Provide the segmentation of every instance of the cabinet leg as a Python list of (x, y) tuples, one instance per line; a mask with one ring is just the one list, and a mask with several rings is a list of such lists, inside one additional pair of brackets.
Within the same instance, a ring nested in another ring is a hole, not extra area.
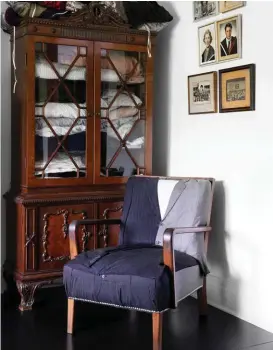
[(32, 306), (34, 302), (34, 294), (37, 288), (44, 284), (48, 283), (50, 282), (28, 282), (16, 281), (17, 288), (19, 293), (21, 297), (21, 301), (19, 306), (19, 310), (23, 312), (23, 311), (32, 310)]

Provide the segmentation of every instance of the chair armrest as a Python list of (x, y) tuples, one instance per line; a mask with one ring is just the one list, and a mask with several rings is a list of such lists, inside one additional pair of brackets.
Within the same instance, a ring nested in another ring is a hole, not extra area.
[(81, 225), (95, 225), (99, 224), (110, 225), (117, 225), (121, 223), (121, 219), (87, 219), (83, 220), (76, 220), (72, 221), (69, 225), (69, 238), (70, 254), (70, 258), (73, 259), (78, 255), (78, 251), (76, 239), (76, 234), (77, 228)]
[[(198, 233), (209, 232), (213, 229), (210, 227), (205, 226), (205, 227), (188, 227), (167, 228), (164, 233), (163, 236), (163, 260), (164, 264), (168, 266), (173, 274), (175, 270), (174, 255), (173, 242), (173, 238), (175, 234), (194, 233)], [(178, 228), (180, 232), (175, 232)]]
[[(164, 265), (168, 266), (171, 272), (174, 295), (172, 296), (172, 300), (173, 308), (177, 308), (177, 304), (175, 294), (175, 259), (173, 243), (173, 239), (175, 234), (196, 233), (210, 232), (213, 228), (205, 226), (207, 227), (192, 227), (184, 228), (186, 227), (180, 228), (181, 227), (173, 228), (167, 228), (164, 233), (163, 236), (163, 261)], [(176, 229), (179, 229), (179, 232), (175, 232)]]

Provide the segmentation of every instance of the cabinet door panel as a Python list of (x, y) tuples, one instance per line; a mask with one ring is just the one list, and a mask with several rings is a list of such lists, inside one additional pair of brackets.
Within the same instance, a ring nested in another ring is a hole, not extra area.
[(145, 174), (149, 172), (149, 157), (146, 156), (148, 152), (148, 148), (150, 144), (149, 136), (150, 130), (148, 120), (151, 119), (151, 82), (150, 75), (151, 65), (147, 56), (146, 47), (103, 43), (95, 43), (95, 108), (96, 112), (95, 117), (95, 132), (97, 136), (95, 143), (96, 153), (95, 166), (95, 183), (116, 183), (125, 181), (132, 175), (141, 174)]
[[(119, 233), (120, 229), (119, 225), (111, 225), (107, 226), (102, 224), (99, 228), (98, 233), (98, 247), (103, 248), (103, 247), (112, 246), (116, 246), (118, 245)], [(105, 203), (100, 203), (98, 206), (99, 214), (99, 218), (107, 219), (120, 218), (122, 214), (122, 208), (123, 202), (109, 202)]]
[(92, 182), (92, 171), (93, 149), (91, 140), (95, 137), (92, 118), (94, 106), (92, 97), (93, 86), (92, 82), (93, 68), (93, 47), (90, 43), (63, 39), (56, 40), (48, 38), (38, 38), (33, 43), (34, 52), (33, 61), (34, 65), (31, 77), (33, 81), (33, 94), (30, 93), (30, 106), (32, 103), (32, 109), (30, 125), (33, 144), (30, 151), (30, 176), (33, 184), (42, 185), (51, 184), (56, 185), (65, 184), (73, 180), (73, 184)]
[[(59, 269), (69, 260), (69, 247), (68, 226), (70, 222), (76, 219), (85, 219), (94, 217), (94, 208), (92, 204), (88, 204), (86, 205), (82, 204), (80, 205), (73, 205), (68, 207), (56, 206), (41, 208), (39, 212), (39, 231), (40, 235), (39, 240), (39, 253), (38, 257), (39, 267), (40, 270)], [(77, 240), (79, 252), (85, 250), (94, 248), (94, 235), (93, 228), (91, 227), (80, 226), (77, 233)]]

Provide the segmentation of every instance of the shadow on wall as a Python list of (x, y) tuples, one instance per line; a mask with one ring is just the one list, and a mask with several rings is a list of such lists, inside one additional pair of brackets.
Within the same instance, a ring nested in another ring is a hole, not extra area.
[(239, 314), (240, 310), (239, 300), (238, 300), (240, 289), (240, 280), (231, 275), (227, 255), (227, 246), (229, 238), (229, 234), (226, 232), (225, 225), (225, 215), (226, 211), (225, 202), (225, 191), (223, 182), (219, 181), (216, 181), (211, 220), (211, 224), (213, 229), (211, 233), (208, 249), (208, 261), (211, 272), (208, 277), (208, 302), (214, 305), (224, 309), (234, 314)]
[(170, 2), (159, 2), (159, 4), (165, 8), (173, 17), (172, 22), (157, 35), (156, 46), (154, 57), (154, 91), (153, 114), (153, 174), (166, 176), (168, 171), (169, 137), (169, 116), (170, 94), (170, 83), (169, 74), (171, 69), (170, 64), (170, 43), (171, 33), (176, 24), (178, 23), (179, 19), (175, 13), (173, 6)]
[[(6, 225), (5, 221), (6, 209), (6, 202), (3, 196), (9, 189), (11, 178), (10, 180), (11, 172), (10, 166), (11, 156), (11, 113), (10, 109), (11, 105), (11, 95), (10, 80), (11, 74), (10, 51), (10, 36), (1, 30), (1, 87), (2, 85), (1, 94), (1, 116), (0, 120), (1, 124), (1, 221), (1, 269), (6, 257)], [(1, 293), (5, 290), (6, 286), (1, 273)], [(4, 11), (8, 7), (7, 3), (1, 2), (1, 11)]]

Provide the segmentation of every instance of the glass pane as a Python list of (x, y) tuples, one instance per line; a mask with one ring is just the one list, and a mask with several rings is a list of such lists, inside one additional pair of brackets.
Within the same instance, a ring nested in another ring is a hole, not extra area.
[[(36, 78), (35, 91), (35, 95), (36, 103), (41, 105), (48, 101), (49, 102), (72, 103), (85, 105), (86, 101), (86, 84), (84, 80), (74, 81), (68, 80), (64, 83), (60, 83), (58, 79), (52, 80), (43, 79), (39, 78)], [(48, 65), (47, 61), (45, 64)]]
[(136, 173), (136, 166), (131, 159), (128, 154), (123, 148), (120, 153), (118, 155), (116, 159), (112, 165), (112, 169), (118, 169), (118, 170), (120, 174), (114, 175), (116, 174), (109, 174), (109, 176), (126, 176), (135, 175)]
[(132, 155), (136, 162), (138, 166), (143, 168), (145, 165), (144, 159), (145, 153), (145, 121), (143, 120), (138, 120), (137, 124), (135, 126), (127, 139), (126, 144), (127, 147), (131, 155)]
[(146, 112), (145, 108), (146, 96), (145, 70), (146, 54), (144, 53), (106, 50), (104, 48), (101, 52), (101, 176), (129, 176), (139, 172), (140, 167), (144, 167), (145, 122)]
[(35, 144), (35, 176), (40, 178), (57, 177), (77, 177), (86, 176), (86, 164), (85, 162), (86, 152), (86, 57), (87, 49), (83, 47), (68, 46), (51, 44), (36, 43), (35, 88), (35, 123), (36, 127)]
[[(47, 135), (47, 137), (36, 135), (36, 154), (35, 175), (43, 178), (56, 177), (80, 177), (85, 176), (86, 170), (85, 158), (86, 140), (85, 126), (86, 122), (85, 118), (80, 118), (77, 120), (69, 120), (69, 118), (65, 118), (61, 123), (62, 126), (52, 126), (49, 119), (36, 118), (36, 132), (38, 129), (37, 125), (41, 126), (40, 131), (43, 135)], [(56, 138), (54, 134), (59, 134)]]

